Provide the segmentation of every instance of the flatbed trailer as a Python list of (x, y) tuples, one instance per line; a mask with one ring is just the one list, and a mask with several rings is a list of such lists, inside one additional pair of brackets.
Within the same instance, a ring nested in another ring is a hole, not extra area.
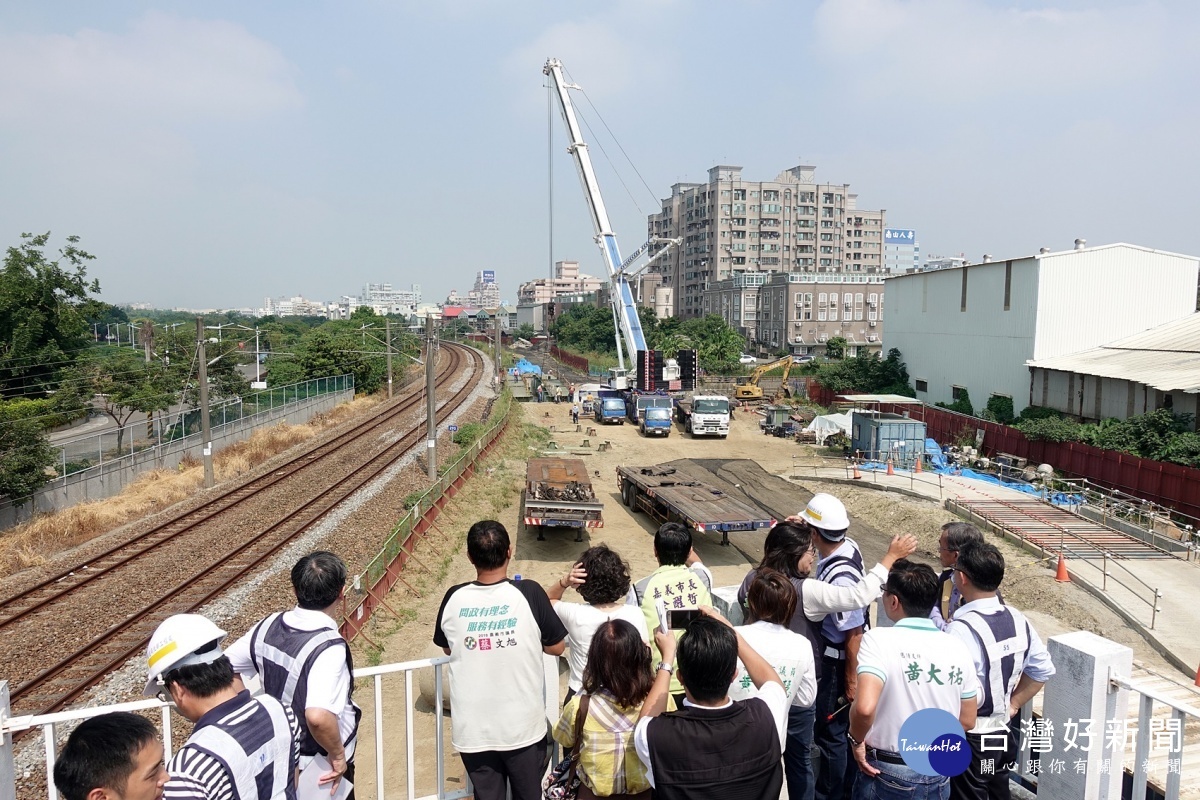
[(663, 522), (679, 522), (700, 533), (721, 531), (721, 545), (729, 545), (728, 534), (732, 531), (768, 530), (776, 524), (775, 520), (756, 507), (736, 499), (667, 465), (639, 467), (618, 466), (616, 471), (622, 502), (632, 510), (645, 512)]
[(548, 527), (576, 528), (576, 542), (581, 542), (583, 529), (603, 527), (603, 503), (598, 500), (592, 487), (585, 463), (580, 459), (547, 457), (530, 459), (527, 463), (527, 482), (522, 494), (521, 521), (527, 529), (537, 528), (537, 540), (544, 540), (544, 530)]

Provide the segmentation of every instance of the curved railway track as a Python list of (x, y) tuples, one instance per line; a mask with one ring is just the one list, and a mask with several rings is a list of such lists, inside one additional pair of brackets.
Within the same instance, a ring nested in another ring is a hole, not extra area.
[[(157, 588), (150, 602), (115, 612), (124, 615), (98, 635), (83, 632), (66, 655), (48, 654), (50, 663), (12, 691), (13, 705), (21, 713), (48, 713), (63, 708), (143, 648), (151, 632), (164, 616), (196, 610), (238, 583), (344, 501), (388, 469), (396, 459), (423, 439), (423, 422), (413, 426), (379, 452), (351, 467), (327, 488), (314, 493), (297, 506), (287, 509), (277, 521), (248, 535), (242, 544), (233, 543), (217, 557), (199, 557), (186, 567), (183, 578)], [(169, 542), (179, 543), (185, 535), (299, 473), (321, 465), (344, 446), (375, 431), (423, 402), (419, 393), (380, 413), (367, 423), (295, 457), (266, 474), (218, 495), (211, 503), (184, 513), (92, 558), (88, 564), (64, 571), (0, 603), (0, 630), (49, 619), (59, 627), (71, 624), (62, 618), (74, 594), (87, 587), (118, 599), (127, 581), (137, 581), (139, 565), (158, 555), (159, 547)], [(448, 363), (437, 379), (442, 387), (463, 373), (469, 360), (480, 376), (483, 360), (475, 350), (447, 345)], [(477, 381), (469, 381), (446, 402), (436, 416), (441, 420), (463, 402), (476, 387)], [(7, 630), (6, 638), (18, 632)]]

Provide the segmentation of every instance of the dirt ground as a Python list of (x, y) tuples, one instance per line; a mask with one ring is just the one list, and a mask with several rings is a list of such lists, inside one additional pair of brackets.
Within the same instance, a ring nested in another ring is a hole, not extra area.
[[(800, 511), (814, 491), (829, 491), (845, 501), (852, 519), (851, 532), (871, 564), (883, 553), (893, 532), (915, 533), (922, 543), (915, 557), (936, 567), (936, 546), (940, 524), (956, 518), (937, 504), (873, 490), (790, 477), (795, 463), (812, 459), (809, 447), (760, 434), (753, 413), (738, 413), (727, 439), (686, 437), (677, 425), (669, 438), (643, 439), (634, 426), (599, 426), (585, 421), (580, 432), (569, 421), (569, 405), (530, 404), (523, 407), (525, 424), (514, 424), (497, 452), (438, 521), (439, 532), (416, 550), (423, 568), (407, 567), (404, 575), (418, 575), (420, 598), (402, 586), (387, 599), (399, 617), (378, 617), (368, 633), (380, 648), (369, 653), (377, 663), (388, 664), (442, 654), (430, 641), (444, 589), (475, 577), (462, 545), (466, 529), (477, 520), (493, 513), (515, 538), (515, 555), (509, 572), (548, 585), (566, 572), (573, 560), (591, 544), (605, 542), (626, 557), (635, 581), (656, 568), (651, 545), (656, 523), (643, 513), (631, 513), (619, 500), (615, 470), (618, 465), (650, 465), (683, 458), (698, 459), (733, 494), (743, 493), (778, 518)], [(572, 531), (548, 531), (544, 542), (532, 532), (518, 532), (518, 501), (526, 459), (539, 454), (536, 426), (554, 430), (549, 435), (562, 448), (581, 449), (587, 439), (590, 454), (581, 456), (592, 473), (594, 490), (605, 505), (605, 524), (576, 544)], [(1115, 615), (1079, 587), (1054, 582), (1052, 570), (1018, 548), (996, 540), (1010, 565), (1003, 589), (1006, 599), (1027, 613), (1043, 638), (1074, 629), (1087, 629), (1132, 647), (1136, 658), (1150, 667), (1169, 670), (1169, 666)], [(385, 746), (384, 781), (391, 793), (413, 780), (418, 794), (434, 791), (435, 769), (430, 741), (436, 737), (431, 703), (420, 698), (420, 681), (415, 677), (407, 697), (403, 678), (393, 677), (381, 681)], [(730, 547), (721, 547), (719, 535), (698, 535), (694, 548), (714, 574), (716, 586), (738, 584), (760, 557), (763, 532), (730, 534)], [(358, 761), (358, 785), (373, 789), (376, 771), (373, 736), (376, 723), (370, 707), (371, 684), (360, 685), (364, 714)], [(448, 787), (463, 786), (462, 766), (449, 744), (449, 715), (443, 716)], [(407, 762), (404, 717), (413, 717), (415, 776)], [(606, 452), (596, 452), (602, 441), (612, 444)], [(565, 691), (565, 660), (559, 674)], [(431, 679), (426, 678), (426, 695), (431, 696)], [(566, 601), (579, 600), (569, 592)]]

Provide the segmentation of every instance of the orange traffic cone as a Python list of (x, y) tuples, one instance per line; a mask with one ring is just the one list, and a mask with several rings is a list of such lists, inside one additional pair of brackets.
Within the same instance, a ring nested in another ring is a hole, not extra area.
[(861, 473), (859, 469), (857, 461), (853, 461), (852, 464), (853, 468), (853, 472), (852, 479), (857, 480), (863, 479)]
[(1060, 553), (1057, 565), (1055, 581), (1059, 582), (1071, 582), (1071, 580), (1062, 554)]
[(889, 456), (886, 463), (886, 475), (892, 476), (895, 474), (892, 461)]
[(922, 460), (923, 460), (921, 456), (918, 456), (915, 461), (914, 469), (914, 473), (919, 474), (923, 472)]

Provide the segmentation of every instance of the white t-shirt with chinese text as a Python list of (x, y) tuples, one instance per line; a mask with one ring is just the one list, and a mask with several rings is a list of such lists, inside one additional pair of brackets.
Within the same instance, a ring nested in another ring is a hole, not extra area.
[(522, 748), (542, 740), (547, 734), (543, 648), (561, 642), (567, 634), (542, 587), (535, 582), (505, 580), (493, 584), (467, 583), (451, 587), (443, 598), (433, 639), (438, 646), (451, 649), (449, 663), (453, 746), (460, 752), (471, 753)]
[[(735, 628), (746, 642), (775, 669), (783, 684), (790, 704), (800, 707), (808, 707), (814, 703), (816, 692), (815, 664), (811, 643), (804, 637), (781, 625), (764, 621), (757, 621), (752, 624)], [(742, 700), (759, 695), (744, 665), (739, 658), (735, 676), (729, 690), (729, 698), (736, 700)]]
[(857, 673), (874, 675), (884, 682), (873, 725), (864, 739), (869, 746), (892, 752), (899, 752), (899, 731), (904, 722), (918, 710), (936, 708), (944, 710), (959, 718), (962, 700), (978, 697), (979, 685), (970, 654), (960, 640), (939, 630), (930, 618), (906, 617), (887, 628), (873, 628), (863, 635), (859, 651)]

